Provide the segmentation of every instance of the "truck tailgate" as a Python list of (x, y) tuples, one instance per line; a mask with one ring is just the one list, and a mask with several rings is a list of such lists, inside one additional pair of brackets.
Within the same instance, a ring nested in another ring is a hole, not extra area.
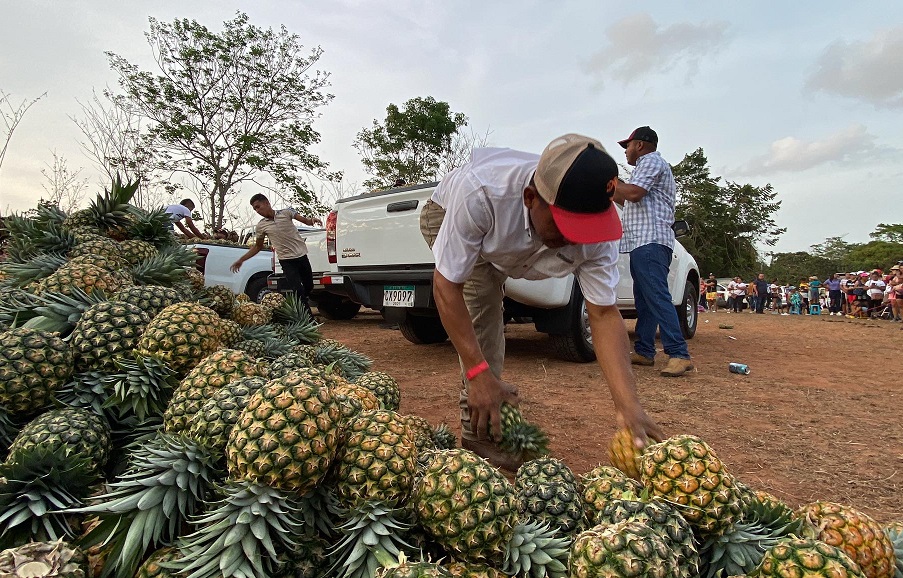
[(359, 269), (425, 265), (433, 264), (433, 256), (420, 232), (419, 217), (422, 209), (435, 187), (425, 188), (421, 187), (413, 190), (395, 190), (365, 194), (338, 200), (337, 207), (336, 235), (338, 244), (336, 248), (339, 271)]

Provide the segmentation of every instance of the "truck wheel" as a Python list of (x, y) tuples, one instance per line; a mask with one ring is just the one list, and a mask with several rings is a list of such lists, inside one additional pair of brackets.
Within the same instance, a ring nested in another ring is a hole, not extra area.
[(403, 336), (412, 343), (417, 344), (427, 344), (442, 343), (448, 339), (447, 333), (442, 325), (439, 317), (423, 316), (405, 315), (403, 320), (398, 323), (399, 329)]
[(692, 339), (696, 333), (698, 318), (698, 309), (697, 305), (698, 299), (698, 291), (695, 284), (688, 280), (685, 286), (684, 294), (682, 304), (676, 307), (680, 325), (681, 331), (685, 339)]
[(361, 308), (361, 305), (350, 300), (336, 296), (324, 296), (316, 301), (316, 305), (319, 312), (323, 314), (326, 318), (333, 320), (349, 320), (355, 317)]
[(575, 282), (573, 300), (574, 304), (572, 318), (569, 322), (569, 330), (563, 334), (550, 334), (553, 346), (558, 356), (567, 361), (582, 363), (594, 361), (596, 357), (593, 345), (585, 299), (579, 287)]
[(264, 296), (271, 291), (268, 289), (267, 282), (267, 277), (252, 278), (248, 283), (245, 290), (245, 294), (255, 303), (259, 303)]

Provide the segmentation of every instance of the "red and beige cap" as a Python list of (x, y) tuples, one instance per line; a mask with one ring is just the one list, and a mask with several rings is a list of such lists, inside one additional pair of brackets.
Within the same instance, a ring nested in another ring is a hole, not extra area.
[(616, 240), (622, 237), (621, 222), (614, 204), (611, 199), (614, 189), (613, 181), (618, 175), (618, 165), (598, 140), (576, 134), (566, 134), (551, 141), (541, 155), (534, 177), (534, 183), (541, 197), (549, 204), (553, 218), (562, 235), (571, 242), (582, 244)]

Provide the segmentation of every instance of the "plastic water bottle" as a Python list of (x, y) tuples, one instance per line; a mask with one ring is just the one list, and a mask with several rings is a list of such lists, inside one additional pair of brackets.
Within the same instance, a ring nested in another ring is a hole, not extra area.
[(738, 374), (747, 375), (750, 373), (750, 369), (748, 365), (734, 362), (729, 364), (729, 371)]

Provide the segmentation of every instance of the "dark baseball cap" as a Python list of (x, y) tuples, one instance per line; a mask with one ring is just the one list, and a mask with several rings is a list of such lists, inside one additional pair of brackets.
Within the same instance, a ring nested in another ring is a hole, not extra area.
[(612, 180), (618, 176), (618, 166), (599, 141), (588, 137), (576, 134), (567, 134), (553, 140), (543, 152), (534, 175), (534, 183), (539, 194), (549, 205), (555, 223), (564, 237), (574, 243), (595, 243), (620, 239), (622, 235), (622, 226), (608, 188)]
[(638, 140), (648, 142), (657, 145), (658, 141), (658, 137), (656, 132), (648, 126), (643, 126), (635, 129), (627, 139), (619, 141), (620, 146), (626, 150), (631, 140)]

